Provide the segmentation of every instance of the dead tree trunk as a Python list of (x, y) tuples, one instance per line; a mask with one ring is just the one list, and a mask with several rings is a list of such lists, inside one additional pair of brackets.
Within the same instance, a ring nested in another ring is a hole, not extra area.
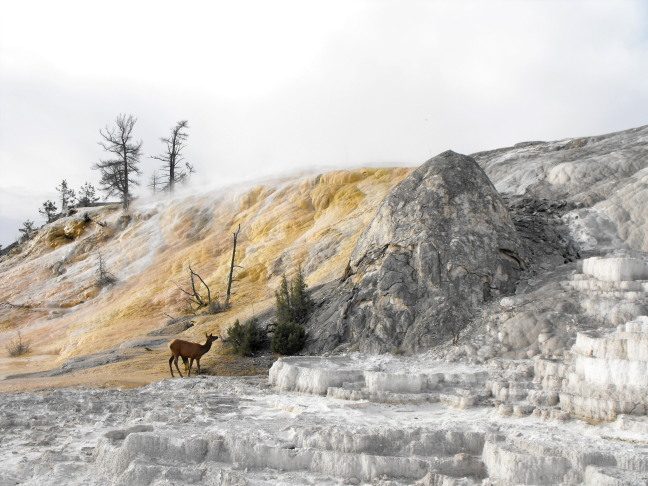
[(239, 266), (235, 264), (235, 258), (237, 242), (238, 235), (240, 231), (240, 225), (239, 223), (237, 231), (233, 233), (233, 248), (229, 274), (227, 290), (225, 303), (225, 307), (228, 308), (230, 305), (231, 290), (232, 284), (234, 280), (233, 275), (234, 269)]
[[(181, 291), (190, 297), (188, 300), (190, 304), (195, 304), (197, 309), (204, 307), (209, 306), (211, 302), (211, 292), (209, 286), (205, 282), (201, 276), (191, 268), (191, 264), (189, 264), (191, 287), (191, 292), (185, 290), (176, 283), (176, 287)], [(207, 299), (203, 298), (196, 287), (195, 277), (196, 279), (196, 276), (205, 288), (207, 292)]]

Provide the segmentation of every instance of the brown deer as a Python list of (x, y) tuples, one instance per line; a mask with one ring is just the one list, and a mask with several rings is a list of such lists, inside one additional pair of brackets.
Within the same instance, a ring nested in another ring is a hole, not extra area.
[(189, 359), (188, 377), (190, 374), (194, 359), (196, 361), (199, 375), (201, 371), (200, 366), (200, 360), (203, 355), (209, 351), (213, 342), (218, 339), (218, 336), (208, 335), (206, 334), (207, 341), (203, 344), (202, 344), (176, 339), (170, 342), (169, 345), (172, 355), (169, 359), (169, 365), (172, 377), (174, 377), (172, 362), (173, 362), (181, 378), (183, 376), (178, 366), (178, 358), (182, 358), (185, 367)]

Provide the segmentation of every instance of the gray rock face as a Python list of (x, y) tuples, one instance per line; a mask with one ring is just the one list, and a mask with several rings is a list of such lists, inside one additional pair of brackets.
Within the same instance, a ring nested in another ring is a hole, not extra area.
[(457, 333), (469, 322), (478, 306), (493, 297), (513, 293), (518, 275), (524, 265), (518, 237), (505, 206), (487, 176), (472, 158), (449, 151), (428, 161), (401, 183), (386, 197), (373, 220), (361, 236), (352, 255), (342, 283), (316, 311), (309, 322), (310, 352), (329, 351), (340, 347), (371, 352), (383, 352), (398, 349), (414, 351), (433, 345)]
[(648, 212), (648, 125), (615, 133), (591, 137), (576, 138), (550, 142), (528, 142), (505, 148), (472, 154), (473, 158), (480, 164), (501, 194), (513, 195), (554, 200), (559, 199), (580, 205), (565, 217), (574, 238), (582, 250), (600, 253), (620, 248), (648, 253), (648, 233), (646, 229)]

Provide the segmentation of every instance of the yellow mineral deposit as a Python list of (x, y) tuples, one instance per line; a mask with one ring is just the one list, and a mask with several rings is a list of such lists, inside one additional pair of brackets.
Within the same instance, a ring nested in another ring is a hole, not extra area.
[[(46, 226), (14, 256), (1, 262), (0, 301), (14, 304), (3, 308), (0, 317), (0, 341), (7, 344), (18, 331), (31, 343), (31, 351), (23, 357), (10, 359), (0, 352), (0, 375), (41, 371), (61, 366), (66, 360), (116, 349), (131, 359), (54, 378), (8, 380), (0, 384), (1, 391), (81, 384), (91, 386), (134, 386), (167, 377), (167, 350), (164, 346), (153, 351), (124, 345), (164, 326), (169, 315), (178, 316), (186, 313), (185, 297), (175, 284), (188, 288), (189, 280), (188, 264), (210, 285), (213, 298), (224, 299), (232, 245), (232, 234), (240, 224), (236, 264), (243, 266), (237, 277), (232, 309), (219, 314), (196, 316), (195, 326), (181, 336), (198, 341), (205, 332), (224, 332), (236, 318), (244, 320), (274, 305), (274, 292), (284, 271), (290, 276), (300, 264), (311, 287), (339, 278), (359, 237), (388, 191), (410, 173), (410, 169), (372, 169), (368, 168), (274, 181), (245, 188), (238, 187), (175, 198), (136, 201), (127, 216), (116, 206), (96, 207)], [(96, 286), (99, 254), (118, 282), (112, 286)], [(205, 356), (204, 368), (219, 357), (214, 352)]]

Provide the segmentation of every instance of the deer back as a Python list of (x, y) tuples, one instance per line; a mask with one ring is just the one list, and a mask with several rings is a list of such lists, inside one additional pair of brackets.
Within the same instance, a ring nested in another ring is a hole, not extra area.
[(171, 341), (169, 345), (170, 349), (175, 356), (180, 356), (186, 358), (200, 359), (211, 347), (212, 342), (219, 338), (212, 335), (206, 335), (207, 339), (206, 343), (201, 345), (201, 344), (178, 339)]
[(186, 358), (197, 358), (201, 357), (204, 353), (202, 346), (198, 343), (190, 342), (178, 339), (176, 339), (171, 342), (169, 346), (171, 350), (174, 355), (179, 356)]

